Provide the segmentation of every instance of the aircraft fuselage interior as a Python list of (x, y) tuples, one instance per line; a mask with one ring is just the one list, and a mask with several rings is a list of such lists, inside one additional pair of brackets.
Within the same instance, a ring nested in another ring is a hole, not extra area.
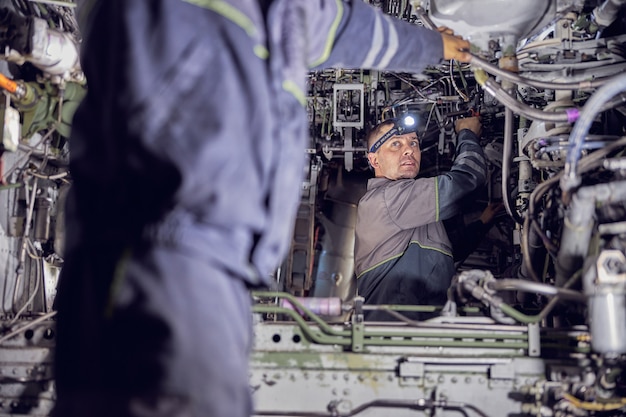
[[(445, 26), (472, 42), (471, 62), (445, 61), (416, 74), (345, 68), (309, 72), (307, 106), (310, 140), (299, 208), (289, 253), (272, 277), (273, 288), (254, 292), (254, 348), (250, 364), (250, 382), (257, 416), (345, 417), (378, 416), (560, 417), (626, 416), (626, 124), (626, 0), (363, 0), (395, 19), (432, 28)], [(0, 416), (48, 416), (54, 404), (55, 292), (63, 261), (65, 197), (73, 179), (69, 169), (71, 120), (89, 85), (79, 65), (81, 39), (75, 0), (4, 0), (0, 2), (0, 37), (4, 51), (0, 64), (2, 132), (0, 182)], [(409, 116), (418, 121), (422, 156), (420, 176), (434, 176), (451, 169), (458, 138), (453, 125), (458, 118), (480, 115), (483, 129), (480, 140), (487, 162), (487, 185), (462, 202), (462, 214), (451, 221), (460, 227), (478, 218), (487, 203), (503, 203), (488, 233), (468, 257), (458, 264), (446, 305), (371, 306), (357, 294), (353, 252), (357, 204), (372, 173), (367, 162), (366, 132), (383, 119)], [(366, 309), (383, 309), (394, 319), (383, 323), (363, 320)], [(433, 318), (417, 322), (404, 317), (406, 310), (436, 312)]]

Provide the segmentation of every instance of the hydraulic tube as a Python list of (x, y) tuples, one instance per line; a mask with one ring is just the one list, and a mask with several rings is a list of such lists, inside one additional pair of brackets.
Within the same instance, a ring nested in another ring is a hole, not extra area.
[(563, 286), (570, 276), (582, 267), (584, 259), (588, 253), (590, 240), (595, 222), (595, 209), (597, 203), (609, 203), (626, 200), (626, 181), (619, 181), (580, 188), (572, 197), (568, 213), (565, 219), (559, 251), (556, 263), (556, 274), (555, 283), (557, 287)]

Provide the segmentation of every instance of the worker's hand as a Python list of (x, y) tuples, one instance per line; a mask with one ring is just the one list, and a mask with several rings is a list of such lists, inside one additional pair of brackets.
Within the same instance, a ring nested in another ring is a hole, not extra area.
[(471, 58), (469, 41), (463, 39), (462, 37), (454, 35), (453, 31), (446, 27), (439, 27), (438, 30), (441, 33), (443, 41), (443, 55), (445, 60), (455, 59), (462, 62), (469, 62)]
[(452, 35), (454, 35), (454, 33), (452, 29), (445, 26), (439, 26), (438, 28), (437, 26), (437, 31), (443, 34)]
[(482, 125), (479, 117), (469, 117), (465, 118), (457, 119), (455, 123), (455, 130), (457, 133), (464, 129), (468, 129), (472, 131), (479, 138), (482, 131)]
[(492, 202), (482, 212), (480, 217), (480, 221), (484, 224), (488, 224), (492, 222), (495, 217), (504, 207), (503, 203), (497, 202), (499, 203)]

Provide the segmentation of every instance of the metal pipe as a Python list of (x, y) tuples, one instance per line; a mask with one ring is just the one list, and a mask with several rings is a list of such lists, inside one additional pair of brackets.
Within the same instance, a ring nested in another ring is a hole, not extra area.
[(510, 279), (500, 279), (491, 282), (487, 285), (494, 290), (519, 290), (529, 292), (533, 292), (551, 296), (556, 296), (577, 301), (585, 302), (587, 299), (584, 295), (579, 292), (563, 288), (559, 288), (551, 285), (522, 280)]
[(433, 30), (437, 30), (437, 25), (432, 21), (428, 15), (428, 14), (425, 9), (420, 6), (419, 6), (415, 8), (415, 12), (418, 17), (422, 22), (426, 28)]
[(556, 262), (556, 275), (555, 282), (557, 286), (562, 286), (573, 273), (582, 267), (584, 258), (587, 254), (595, 220), (595, 210), (597, 203), (610, 203), (626, 199), (626, 181), (615, 181), (617, 182), (606, 183), (580, 188), (572, 197), (568, 213), (565, 219), (561, 242)]
[(599, 78), (589, 81), (563, 83), (553, 82), (547, 82), (529, 79), (498, 67), (474, 55), (472, 55), (469, 62), (474, 66), (484, 70), (485, 71), (498, 76), (509, 81), (520, 84), (527, 85), (542, 89), (561, 90), (589, 90), (597, 88), (603, 85), (613, 78), (611, 77)]
[(505, 114), (504, 137), (502, 168), (502, 179), (501, 183), (502, 191), (502, 197), (505, 208), (510, 217), (514, 219), (515, 222), (521, 225), (523, 221), (522, 217), (518, 214), (517, 210), (512, 207), (509, 186), (509, 177), (511, 169), (511, 161), (513, 146), (513, 112), (509, 107), (505, 107)]
[(489, 77), (482, 86), (487, 91), (507, 107), (524, 116), (530, 119), (548, 122), (564, 123), (568, 122), (569, 123), (576, 121), (579, 115), (579, 112), (577, 108), (571, 108), (564, 111), (548, 112), (531, 107), (520, 102), (513, 97), (500, 86), (496, 81)]
[(467, 403), (442, 400), (422, 399), (410, 400), (392, 399), (394, 400), (378, 399), (360, 405), (352, 409), (350, 412), (342, 413), (337, 410), (338, 403), (332, 402), (327, 407), (330, 411), (326, 412), (289, 411), (273, 410), (255, 411), (254, 416), (278, 416), (301, 417), (351, 417), (361, 413), (371, 408), (403, 408), (415, 410), (423, 410), (435, 408), (439, 408), (458, 411), (462, 414), (467, 415), (464, 409), (471, 410), (480, 417), (490, 417), (483, 411), (477, 407)]

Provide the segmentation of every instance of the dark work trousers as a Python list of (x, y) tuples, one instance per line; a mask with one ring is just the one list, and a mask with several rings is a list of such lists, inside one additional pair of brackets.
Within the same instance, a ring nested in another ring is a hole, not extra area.
[[(454, 272), (452, 257), (435, 250), (422, 248), (416, 244), (410, 244), (404, 254), (395, 260), (386, 263), (364, 274), (357, 281), (359, 295), (364, 297), (366, 305), (390, 305), (441, 306), (446, 303), (448, 289)], [(370, 310), (365, 312), (364, 317), (366, 321), (395, 321), (399, 319), (382, 310)], [(401, 311), (402, 315), (411, 320), (424, 320), (437, 316), (439, 312), (417, 312)]]
[(226, 272), (201, 259), (164, 247), (140, 247), (121, 249), (94, 245), (79, 249), (81, 253), (72, 257), (73, 264), (65, 265), (60, 282), (61, 297), (56, 300), (59, 317), (56, 380), (60, 399), (53, 413), (53, 417), (209, 417), (242, 417), (250, 415), (252, 410), (248, 379), (248, 360), (251, 344), (251, 318), (249, 293), (243, 282), (228, 276)]

